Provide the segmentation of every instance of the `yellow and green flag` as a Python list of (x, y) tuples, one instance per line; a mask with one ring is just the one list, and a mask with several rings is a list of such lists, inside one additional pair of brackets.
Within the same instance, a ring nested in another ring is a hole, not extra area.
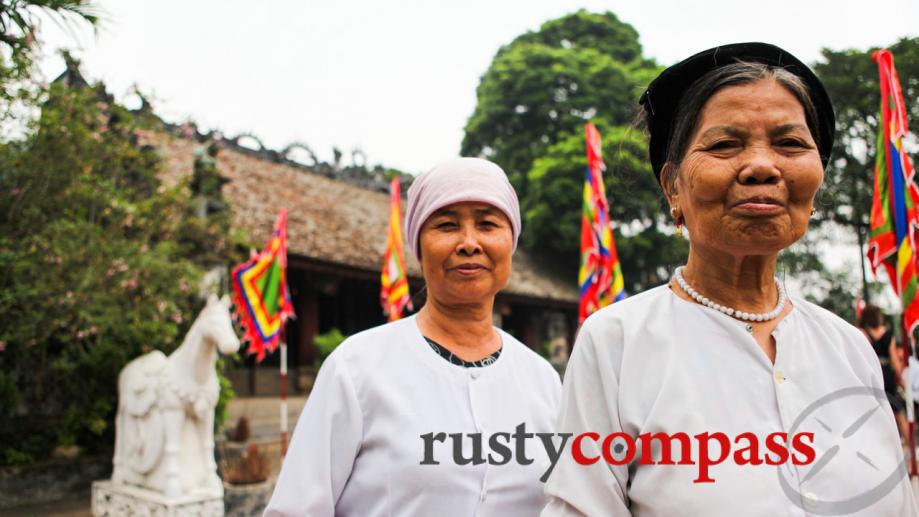
[(281, 209), (270, 241), (263, 251), (255, 255), (247, 262), (237, 265), (232, 272), (233, 297), (239, 321), (245, 333), (244, 339), (250, 342), (248, 354), (256, 354), (256, 360), (261, 361), (267, 352), (272, 353), (278, 345), (282, 329), (287, 319), (294, 315), (286, 279), (287, 258), (286, 253), (286, 238), (287, 214), (286, 209)]

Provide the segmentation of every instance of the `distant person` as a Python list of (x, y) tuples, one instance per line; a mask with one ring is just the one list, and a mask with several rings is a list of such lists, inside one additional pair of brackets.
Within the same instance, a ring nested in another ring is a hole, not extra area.
[(894, 337), (893, 329), (888, 328), (885, 323), (885, 317), (879, 308), (873, 305), (867, 305), (863, 310), (858, 319), (858, 325), (869, 341), (880, 362), (885, 394), (895, 416), (900, 432), (901, 440), (904, 445), (908, 443), (909, 430), (905, 414), (906, 403), (899, 391), (898, 387), (902, 385), (903, 360), (902, 353)]
[(690, 250), (686, 265), (676, 268), (669, 282), (599, 310), (586, 320), (579, 332), (566, 373), (557, 433), (572, 433), (570, 453), (562, 454), (545, 487), (551, 499), (542, 516), (702, 516), (709, 517), (818, 515), (919, 516), (906, 474), (893, 414), (872, 395), (884, 386), (878, 361), (859, 330), (835, 315), (799, 297), (788, 295), (776, 272), (777, 255), (805, 235), (834, 141), (834, 112), (823, 85), (806, 65), (781, 48), (762, 43), (739, 43), (708, 49), (662, 71), (640, 98), (650, 135), (649, 154), (676, 226), (688, 229)]
[[(546, 451), (533, 442), (525, 451), (532, 463), (524, 465), (509, 457), (503, 465), (486, 461), (460, 465), (453, 459), (458, 451), (462, 459), (489, 456), (492, 435), (513, 432), (522, 424), (527, 433), (551, 433), (560, 398), (561, 380), (548, 362), (492, 323), (495, 295), (507, 284), (521, 227), (517, 196), (500, 167), (482, 159), (460, 158), (444, 162), (418, 177), (409, 188), (406, 216), (406, 232), (410, 249), (419, 257), (427, 291), (427, 302), (416, 315), (356, 334), (342, 343), (324, 363), (298, 422), (266, 516), (457, 516), (529, 517), (538, 514), (545, 501), (540, 477), (550, 464)], [(470, 435), (481, 434), (477, 453)], [(462, 434), (459, 451), (451, 434)]]

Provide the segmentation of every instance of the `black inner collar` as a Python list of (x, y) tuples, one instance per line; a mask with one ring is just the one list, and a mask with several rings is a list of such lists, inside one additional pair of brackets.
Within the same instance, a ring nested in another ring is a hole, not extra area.
[(475, 368), (488, 366), (494, 363), (500, 355), (503, 349), (503, 345), (493, 353), (477, 361), (467, 361), (457, 356), (440, 344), (424, 335), (424, 338), (428, 343), (433, 351), (452, 364), (468, 368)]

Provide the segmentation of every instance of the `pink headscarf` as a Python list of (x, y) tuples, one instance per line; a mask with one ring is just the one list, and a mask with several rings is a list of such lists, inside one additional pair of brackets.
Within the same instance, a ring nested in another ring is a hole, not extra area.
[(452, 204), (462, 202), (480, 202), (489, 204), (504, 212), (511, 224), (515, 251), (521, 230), (521, 219), (518, 198), (505, 173), (499, 166), (487, 160), (476, 158), (456, 158), (441, 163), (416, 178), (409, 188), (406, 215), (406, 232), (411, 250), (420, 258), (419, 241), (421, 228), (424, 223), (435, 211)]

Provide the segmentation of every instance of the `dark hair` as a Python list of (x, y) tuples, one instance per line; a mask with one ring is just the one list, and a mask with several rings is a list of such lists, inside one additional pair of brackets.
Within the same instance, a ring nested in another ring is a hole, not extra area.
[(865, 306), (858, 318), (858, 327), (866, 329), (869, 328), (877, 328), (884, 324), (884, 316), (880, 309), (876, 306), (870, 304)]
[[(808, 87), (800, 77), (782, 68), (755, 62), (738, 61), (712, 70), (694, 82), (685, 92), (674, 115), (668, 142), (666, 161), (671, 167), (660, 183), (667, 188), (672, 188), (678, 169), (698, 125), (701, 113), (708, 100), (721, 89), (731, 86), (750, 84), (766, 78), (772, 78), (794, 95), (804, 109), (806, 123), (819, 149), (820, 146), (819, 125), (817, 110)], [(647, 127), (650, 127), (650, 113), (642, 111)]]

